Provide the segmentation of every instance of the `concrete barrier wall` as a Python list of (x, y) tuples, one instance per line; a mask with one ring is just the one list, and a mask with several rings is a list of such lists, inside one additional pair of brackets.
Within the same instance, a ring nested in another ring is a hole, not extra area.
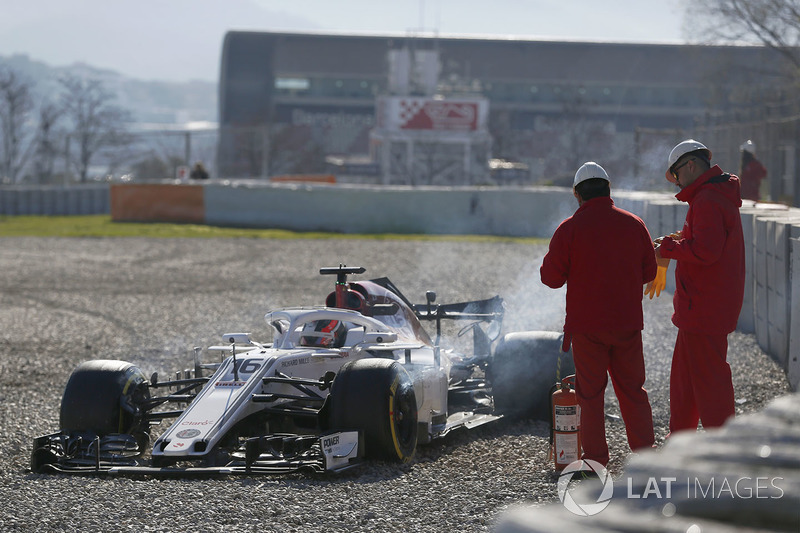
[(800, 258), (800, 225), (795, 225), (792, 229), (792, 238), (790, 239), (792, 254), (792, 258), (790, 271), (791, 287), (791, 312), (790, 317), (789, 354), (787, 362), (787, 373), (789, 382), (795, 391), (798, 390), (800, 382), (800, 303)]
[[(574, 213), (577, 205), (570, 188), (436, 188), (380, 187), (299, 183), (267, 183), (257, 180), (225, 181), (184, 184), (113, 184), (110, 194), (108, 185), (40, 188), (0, 187), (0, 214), (87, 214), (111, 212), (113, 220), (192, 222), (228, 226), (281, 228), (298, 231), (322, 231), (348, 233), (474, 234), (548, 238), (563, 219)], [(741, 210), (746, 247), (746, 281), (744, 302), (738, 324), (740, 331), (754, 333), (760, 346), (783, 366), (795, 391), (800, 385), (800, 236), (800, 210), (779, 205), (746, 203)], [(688, 207), (669, 194), (611, 191), (617, 205), (641, 216), (654, 238), (682, 229)], [(668, 275), (667, 292), (674, 292), (674, 261)]]
[(88, 184), (69, 186), (24, 186), (0, 187), (0, 215), (77, 215), (106, 214), (110, 212), (109, 191), (109, 184)]
[(545, 188), (532, 189), (426, 188), (363, 187), (343, 185), (280, 184), (270, 186), (249, 182), (205, 185), (206, 220), (208, 224), (282, 228), (300, 231), (325, 231), (349, 233), (379, 233), (460, 234), (525, 236), (549, 236), (559, 221), (574, 211), (575, 201), (571, 196), (567, 197), (561, 189)]
[(765, 351), (771, 354), (785, 369), (788, 364), (791, 316), (791, 254), (790, 241), (793, 224), (797, 224), (800, 230), (800, 217), (788, 213), (782, 217), (756, 218), (757, 227), (766, 225), (767, 246), (765, 252), (765, 261), (756, 260), (756, 267), (766, 262), (766, 302), (767, 308), (765, 313), (766, 325), (760, 329), (766, 334), (766, 340), (759, 338), (759, 344), (767, 347)]

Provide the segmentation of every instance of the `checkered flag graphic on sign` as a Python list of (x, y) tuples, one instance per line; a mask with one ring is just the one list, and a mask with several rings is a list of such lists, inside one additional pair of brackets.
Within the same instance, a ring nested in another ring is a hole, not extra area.
[(400, 103), (400, 109), (399, 116), (401, 124), (405, 124), (415, 116), (424, 106), (425, 101), (415, 100), (402, 100)]

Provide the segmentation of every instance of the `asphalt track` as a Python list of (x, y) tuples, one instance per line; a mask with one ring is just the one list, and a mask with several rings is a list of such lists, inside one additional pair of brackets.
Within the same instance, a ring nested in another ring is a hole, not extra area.
[[(510, 506), (558, 501), (548, 450), (547, 427), (542, 423), (505, 421), (468, 432), (463, 430), (422, 448), (410, 465), (371, 463), (336, 478), (302, 476), (189, 480), (117, 479), (39, 475), (28, 472), (32, 437), (57, 430), (60, 397), (71, 370), (84, 359), (113, 358), (134, 362), (146, 372), (168, 373), (189, 366), (192, 347), (218, 343), (223, 332), (248, 331), (257, 339), (267, 331), (262, 316), (274, 307), (321, 304), (332, 289), (334, 279), (317, 275), (321, 266), (366, 266), (365, 278), (387, 276), (412, 300), (422, 302), (426, 290), (435, 290), (441, 303), (501, 295), (507, 303), (504, 331), (561, 329), (565, 294), (542, 286), (537, 275), (545, 245), (506, 241), (476, 243), (402, 240), (106, 239), (0, 238), (0, 451), (0, 531), (311, 531), (491, 531), (498, 516)], [(738, 413), (754, 412), (789, 390), (785, 376), (749, 335), (734, 332), (729, 339)], [(645, 349), (649, 391), (659, 440), (666, 434), (669, 361), (676, 331), (669, 321), (672, 309), (669, 293), (645, 301)], [(610, 386), (607, 396), (607, 430), (613, 458), (609, 466), (616, 475), (622, 471), (628, 451), (616, 401)]]

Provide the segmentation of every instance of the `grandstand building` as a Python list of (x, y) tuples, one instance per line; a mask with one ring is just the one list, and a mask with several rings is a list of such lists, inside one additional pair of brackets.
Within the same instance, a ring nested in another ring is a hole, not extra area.
[[(662, 177), (665, 151), (690, 131), (710, 111), (729, 111), (763, 98), (781, 75), (777, 55), (763, 47), (546, 41), (530, 39), (412, 35), (361, 35), (229, 31), (224, 40), (220, 71), (218, 172), (224, 177), (264, 177), (279, 174), (329, 171), (332, 164), (372, 182), (418, 184), (503, 182), (503, 168), (514, 168), (514, 183), (520, 183), (520, 169), (526, 169), (521, 182), (560, 183), (585, 160), (600, 160), (612, 175), (632, 176), (650, 173), (649, 160)], [(450, 127), (456, 122), (416, 121), (410, 126), (384, 114), (389, 110), (409, 107), (408, 101), (441, 113), (475, 113), (469, 129)], [(422, 153), (432, 161), (426, 169), (418, 165)], [(490, 159), (513, 163), (489, 165)]]

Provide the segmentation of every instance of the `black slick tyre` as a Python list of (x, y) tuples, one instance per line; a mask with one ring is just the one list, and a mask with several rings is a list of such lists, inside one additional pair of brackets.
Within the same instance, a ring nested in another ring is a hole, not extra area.
[(118, 433), (134, 433), (136, 422), (140, 418), (135, 402), (135, 397), (149, 397), (145, 375), (136, 367), (130, 363), (114, 360), (92, 360), (80, 364), (72, 373), (65, 388), (62, 398), (60, 413), (60, 426), (63, 431), (92, 433), (99, 436)]
[(401, 364), (392, 360), (376, 358), (356, 360), (346, 363), (337, 374), (333, 382), (330, 395), (330, 427), (335, 430), (358, 430), (362, 432), (365, 446), (364, 453), (367, 458), (405, 463), (410, 461), (416, 453), (418, 422), (416, 399), (411, 378)]
[(541, 331), (507, 333), (497, 345), (490, 367), (490, 373), (495, 409), (510, 417), (525, 418), (548, 421), (550, 417), (550, 391), (557, 379), (574, 373), (574, 365), (571, 352), (561, 352), (563, 335), (557, 332)]

